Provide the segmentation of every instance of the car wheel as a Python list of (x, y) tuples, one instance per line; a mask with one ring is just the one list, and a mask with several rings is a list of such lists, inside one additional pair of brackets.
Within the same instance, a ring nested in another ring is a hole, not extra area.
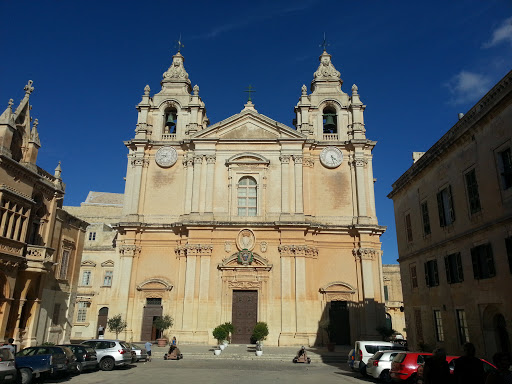
[(380, 380), (386, 383), (391, 383), (392, 381), (389, 370), (385, 370), (381, 373), (380, 378)]
[(360, 365), (359, 369), (361, 374), (364, 376), (367, 376), (366, 368), (366, 364), (365, 364), (361, 362)]
[(75, 368), (77, 373), (80, 374), (83, 372), (83, 366), (81, 362), (77, 362)]
[(100, 361), (100, 369), (104, 371), (110, 371), (114, 369), (115, 363), (114, 359), (109, 357), (107, 357)]
[(27, 368), (21, 368), (19, 371), (19, 376), (21, 384), (29, 384), (33, 381), (32, 380), (33, 375), (31, 370)]

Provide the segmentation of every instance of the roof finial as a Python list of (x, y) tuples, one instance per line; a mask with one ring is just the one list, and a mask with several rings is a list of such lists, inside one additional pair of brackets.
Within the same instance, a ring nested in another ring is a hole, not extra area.
[(178, 53), (180, 53), (182, 47), (183, 48), (184, 48), (184, 44), (182, 44), (181, 39), (181, 32), (179, 38), (176, 42), (176, 48), (178, 49)]
[(150, 88), (149, 85), (146, 85), (144, 88), (144, 94), (145, 96), (149, 96), (150, 92)]
[(27, 85), (24, 88), (26, 94), (29, 95), (31, 94), (34, 89), (32, 86), (33, 82), (32, 80), (29, 80)]
[(10, 99), (8, 103), (8, 108), (12, 109), (12, 105), (14, 104), (13, 101), (13, 99)]
[(248, 94), (248, 102), (252, 102), (252, 97), (251, 93), (256, 92), (252, 86), (253, 85), (249, 85), (249, 87), (243, 92), (247, 92)]
[(322, 47), (324, 52), (326, 51), (327, 46), (331, 45), (329, 44), (328, 44), (326, 40), (326, 35), (324, 31), (324, 36), (322, 44), (319, 45), (319, 47)]

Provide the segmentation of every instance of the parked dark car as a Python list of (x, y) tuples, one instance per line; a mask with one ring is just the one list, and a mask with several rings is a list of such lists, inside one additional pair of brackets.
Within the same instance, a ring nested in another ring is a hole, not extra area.
[(22, 384), (26, 384), (31, 383), (33, 378), (45, 375), (54, 377), (67, 375), (75, 369), (76, 365), (76, 359), (71, 350), (67, 347), (49, 346), (37, 346), (24, 348), (15, 355), (15, 363)]
[(75, 344), (65, 344), (59, 346), (64, 346), (69, 348), (72, 351), (76, 358), (76, 370), (79, 374), (84, 370), (94, 370), (98, 369), (98, 363), (96, 351), (91, 347), (85, 345)]

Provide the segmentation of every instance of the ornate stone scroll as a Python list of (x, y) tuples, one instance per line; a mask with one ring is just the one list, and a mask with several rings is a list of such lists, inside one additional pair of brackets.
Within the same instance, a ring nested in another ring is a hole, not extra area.
[(227, 286), (231, 289), (261, 289), (262, 285), (262, 281), (229, 281)]
[(243, 249), (251, 250), (254, 248), (256, 240), (253, 231), (249, 229), (242, 229), (239, 233), (236, 240), (236, 243), (239, 250), (245, 250)]
[(199, 256), (211, 256), (213, 249), (213, 245), (209, 244), (184, 244), (186, 245), (176, 246), (175, 251), (176, 257)]
[(340, 80), (340, 72), (336, 70), (331, 61), (331, 56), (325, 52), (320, 56), (320, 64), (317, 70), (314, 74), (314, 78), (317, 80), (325, 79), (328, 80), (334, 79), (335, 80)]
[(132, 257), (133, 257), (138, 253), (140, 253), (141, 249), (141, 248), (135, 245), (129, 245), (125, 244), (119, 246), (119, 252), (121, 256)]
[(277, 247), (282, 257), (299, 257), (318, 258), (318, 248), (307, 245), (295, 245), (281, 245)]
[(378, 251), (372, 248), (355, 248), (354, 247), (353, 252), (354, 257), (359, 258), (363, 260), (372, 260), (378, 255), (377, 253)]

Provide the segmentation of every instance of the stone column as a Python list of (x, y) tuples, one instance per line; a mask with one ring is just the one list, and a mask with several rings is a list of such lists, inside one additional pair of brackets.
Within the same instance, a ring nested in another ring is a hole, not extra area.
[(281, 165), (281, 194), (282, 202), (281, 213), (286, 214), (290, 212), (289, 195), (289, 169), (290, 155), (280, 155)]
[(369, 159), (368, 157), (367, 168), (367, 177), (368, 185), (369, 205), (370, 211), (368, 216), (371, 216), (372, 218), (376, 218), (375, 198), (374, 191), (373, 166), (372, 168), (372, 157), (370, 157)]
[(303, 193), (303, 155), (294, 155), (294, 159), (295, 181), (295, 213), (301, 214), (304, 212)]
[(306, 261), (305, 254), (304, 250), (297, 250), (295, 258), (295, 287), (296, 293), (295, 297), (296, 309), (296, 332), (301, 333), (306, 333), (307, 329), (307, 319), (306, 296)]
[(136, 215), (138, 212), (138, 207), (140, 195), (142, 172), (143, 167), (145, 163), (148, 163), (148, 160), (144, 158), (144, 147), (139, 147), (129, 155), (129, 165), (126, 178), (124, 202), (123, 215)]
[(364, 321), (364, 329), (362, 333), (367, 337), (371, 337), (376, 336), (377, 316), (375, 297), (375, 292), (373, 270), (374, 257), (376, 257), (376, 251), (372, 248), (359, 248), (354, 250), (354, 255), (361, 260), (361, 272), (362, 276), (361, 278), (363, 286), (363, 303), (364, 313), (363, 317)]
[(194, 166), (193, 169), (193, 179), (192, 202), (192, 212), (197, 213), (199, 212), (200, 183), (201, 179), (201, 169), (203, 157), (199, 155), (193, 157)]
[(116, 299), (120, 306), (121, 313), (125, 316), (129, 313), (129, 306), (134, 305), (133, 301), (133, 297), (130, 297), (131, 287), (131, 279), (134, 268), (133, 269), (134, 257), (139, 255), (141, 248), (133, 244), (121, 244), (118, 248), (120, 258), (119, 267), (116, 271), (121, 278), (119, 279), (119, 283), (112, 287), (116, 291), (112, 292), (111, 297)]
[(214, 184), (214, 172), (215, 168), (216, 156), (214, 155), (207, 155), (207, 167), (206, 174), (207, 172), (206, 186), (205, 207), (204, 212), (208, 213), (213, 212), (213, 206)]
[(195, 276), (196, 274), (196, 256), (191, 254), (187, 253), (186, 260), (185, 283), (185, 288), (183, 306), (183, 330), (193, 330), (194, 315), (193, 311), (194, 303)]
[(194, 174), (193, 163), (193, 158), (188, 158), (184, 160), (184, 165), (186, 168), (186, 182), (184, 202), (185, 204), (185, 209), (184, 211), (186, 215), (192, 211), (192, 205), (193, 183)]
[(293, 333), (295, 330), (295, 319), (294, 312), (295, 308), (291, 304), (292, 298), (291, 291), (291, 287), (292, 281), (290, 280), (291, 272), (291, 258), (281, 256), (281, 277), (280, 275), (281, 283), (281, 333)]
[(357, 193), (358, 215), (360, 217), (367, 217), (366, 200), (366, 187), (364, 171), (364, 167), (366, 160), (362, 158), (357, 158), (354, 160), (356, 177), (357, 189)]

